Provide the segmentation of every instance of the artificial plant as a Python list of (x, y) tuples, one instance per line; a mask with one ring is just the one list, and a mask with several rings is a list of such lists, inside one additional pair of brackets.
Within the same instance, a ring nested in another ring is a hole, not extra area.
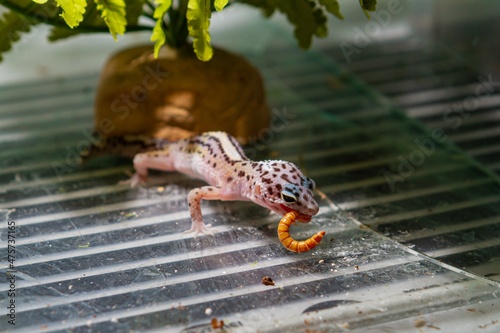
[[(268, 17), (276, 11), (283, 12), (294, 27), (294, 34), (300, 47), (306, 49), (311, 45), (313, 36), (322, 37), (327, 36), (327, 14), (331, 14), (343, 20), (337, 0), (198, 0), (0, 0), (0, 4), (8, 9), (0, 19), (0, 60), (2, 59), (1, 54), (11, 49), (13, 43), (20, 39), (21, 34), (29, 32), (31, 27), (38, 24), (48, 24), (52, 26), (48, 40), (53, 41), (83, 33), (109, 32), (115, 39), (126, 32), (145, 30), (152, 30), (151, 39), (155, 44), (153, 49), (157, 57), (160, 48), (165, 44), (173, 48), (178, 48), (187, 43), (190, 37), (198, 59), (205, 61), (209, 60), (213, 53), (211, 45), (209, 30), (211, 14), (215, 11), (220, 11), (232, 3), (239, 2), (261, 8)], [(369, 11), (375, 11), (376, 0), (359, 0), (361, 7), (367, 15)]]

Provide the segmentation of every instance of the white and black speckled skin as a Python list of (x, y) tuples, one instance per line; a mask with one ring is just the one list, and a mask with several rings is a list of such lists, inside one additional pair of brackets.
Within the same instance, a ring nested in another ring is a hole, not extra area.
[[(251, 161), (244, 155), (243, 150), (235, 138), (224, 132), (208, 132), (200, 135), (174, 142), (169, 142), (161, 140), (132, 140), (120, 139), (110, 140), (106, 145), (98, 148), (109, 153), (116, 151), (125, 152), (130, 156), (135, 151), (143, 151), (135, 155), (133, 161), (136, 172), (128, 182), (133, 187), (146, 180), (149, 169), (168, 171), (177, 171), (205, 181), (210, 185), (191, 190), (188, 197), (192, 222), (191, 228), (186, 232), (212, 234), (211, 230), (203, 222), (200, 204), (201, 200), (247, 200), (252, 201), (277, 213), (281, 216), (293, 210), (299, 213), (298, 221), (309, 222), (312, 216), (318, 213), (318, 205), (313, 196), (314, 182), (303, 174), (297, 166), (289, 162), (276, 160), (264, 161)], [(127, 150), (127, 145), (132, 148)]]

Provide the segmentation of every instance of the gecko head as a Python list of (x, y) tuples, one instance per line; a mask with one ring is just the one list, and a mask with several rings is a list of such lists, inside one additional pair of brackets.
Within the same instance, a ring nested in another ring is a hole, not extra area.
[(268, 163), (268, 169), (264, 168), (263, 176), (260, 183), (259, 194), (261, 198), (260, 204), (281, 215), (284, 215), (293, 210), (299, 213), (298, 221), (303, 222), (309, 222), (313, 216), (317, 214), (319, 209), (317, 202), (315, 201), (313, 192), (315, 187), (314, 181), (303, 174), (294, 164), (283, 161), (273, 161)]

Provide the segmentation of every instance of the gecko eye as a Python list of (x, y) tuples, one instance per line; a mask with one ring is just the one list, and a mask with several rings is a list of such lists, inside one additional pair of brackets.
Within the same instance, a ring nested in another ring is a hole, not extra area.
[(297, 197), (292, 193), (288, 191), (285, 190), (281, 192), (281, 197), (284, 201), (288, 203), (292, 203), (297, 201)]

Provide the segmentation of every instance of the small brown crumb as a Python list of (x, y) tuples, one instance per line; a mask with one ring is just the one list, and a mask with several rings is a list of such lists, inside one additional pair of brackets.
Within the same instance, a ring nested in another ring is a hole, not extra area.
[(421, 319), (418, 319), (414, 321), (414, 325), (416, 328), (420, 328), (425, 326), (426, 325), (426, 321), (425, 321)]
[(474, 308), (468, 308), (467, 311), (471, 312), (475, 312), (477, 310)]
[(275, 284), (272, 278), (268, 276), (266, 276), (262, 278), (262, 284), (263, 284), (267, 286), (274, 286)]
[(211, 321), (211, 325), (212, 329), (222, 329), (224, 325), (224, 321), (222, 320), (219, 321), (215, 316)]
[(355, 265), (354, 268), (355, 270), (359, 270), (359, 266), (357, 265)]

